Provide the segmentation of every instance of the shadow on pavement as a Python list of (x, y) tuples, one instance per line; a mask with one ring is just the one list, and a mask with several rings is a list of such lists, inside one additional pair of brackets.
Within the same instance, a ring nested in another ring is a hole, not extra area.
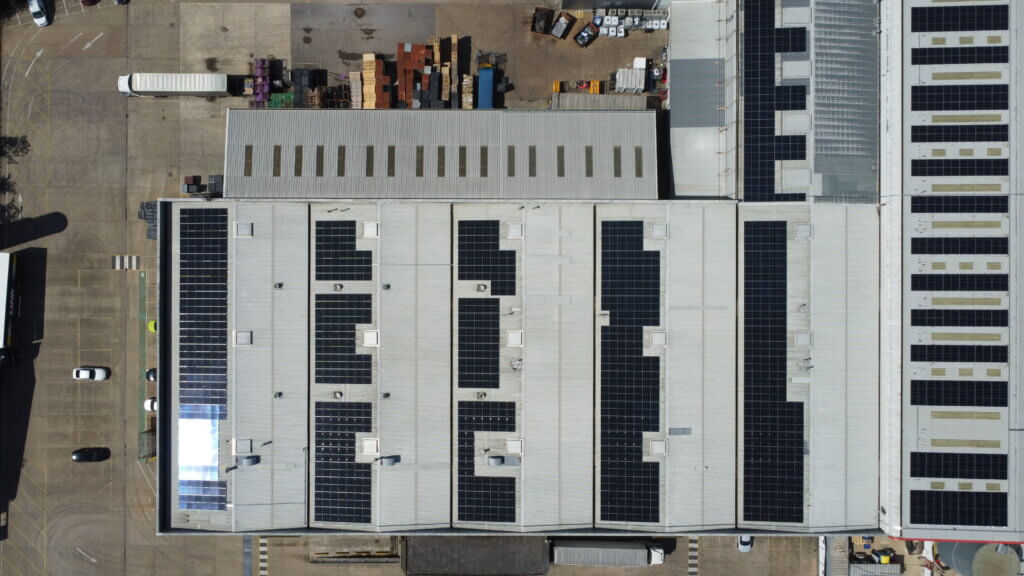
[(42, 248), (29, 248), (17, 252), (21, 291), (21, 311), (17, 323), (18, 336), (16, 357), (20, 360), (13, 365), (0, 368), (0, 511), (4, 520), (0, 528), (0, 539), (7, 539), (7, 514), (9, 501), (16, 498), (24, 459), (25, 447), (36, 381), (35, 364), (39, 349), (39, 342), (43, 336), (43, 317), (45, 306), (45, 290), (47, 251)]
[(20, 219), (3, 225), (0, 240), (0, 249), (5, 249), (16, 246), (64, 231), (67, 227), (68, 223), (67, 217), (61, 212), (52, 212), (37, 217)]

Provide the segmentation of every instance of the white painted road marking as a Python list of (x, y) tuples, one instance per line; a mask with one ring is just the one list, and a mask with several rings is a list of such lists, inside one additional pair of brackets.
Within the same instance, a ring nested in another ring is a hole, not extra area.
[(87, 554), (80, 548), (76, 547), (76, 550), (91, 562), (93, 563), (97, 563), (97, 560), (93, 557), (92, 557)]
[(95, 42), (101, 37), (105, 34), (102, 32), (90, 41), (86, 43), (82, 50), (83, 51), (84, 51), (90, 48), (93, 44)]
[(28, 76), (36, 60), (43, 54), (44, 50), (45, 49), (40, 49), (36, 54), (25, 73), (25, 77), (29, 77)]
[(80, 32), (66, 44), (66, 48), (67, 47), (69, 46), (85, 33), (81, 32)]

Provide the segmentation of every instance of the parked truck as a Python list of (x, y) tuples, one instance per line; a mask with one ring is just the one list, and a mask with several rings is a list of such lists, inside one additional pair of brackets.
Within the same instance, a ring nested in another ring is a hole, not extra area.
[(558, 565), (576, 565), (638, 567), (662, 564), (664, 560), (664, 548), (654, 543), (635, 541), (579, 540), (569, 540), (557, 539), (552, 541), (552, 563)]
[(228, 74), (192, 73), (134, 73), (118, 77), (118, 88), (121, 93), (130, 96), (174, 96), (178, 95), (211, 97), (228, 95)]

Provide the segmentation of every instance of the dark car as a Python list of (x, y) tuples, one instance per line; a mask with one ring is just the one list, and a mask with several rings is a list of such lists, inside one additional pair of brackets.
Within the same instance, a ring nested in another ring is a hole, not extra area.
[(145, 376), (146, 380), (152, 382), (157, 381), (157, 368), (151, 368), (146, 371)]
[(592, 22), (586, 25), (574, 38), (577, 44), (584, 48), (594, 41), (599, 34), (599, 28)]
[(97, 4), (98, 4), (99, 0), (81, 0), (81, 4), (85, 6), (93, 6)]
[(110, 458), (111, 452), (109, 448), (105, 447), (90, 447), (86, 448), (81, 448), (72, 452), (72, 462), (101, 462)]

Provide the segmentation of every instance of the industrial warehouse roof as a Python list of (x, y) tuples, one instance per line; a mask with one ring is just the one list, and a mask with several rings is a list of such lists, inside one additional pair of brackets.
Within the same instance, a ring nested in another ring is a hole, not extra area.
[[(821, 526), (871, 529), (877, 495), (872, 441), (877, 434), (876, 359), (866, 348), (874, 341), (876, 292), (834, 281), (847, 276), (867, 281), (878, 262), (870, 257), (853, 261), (851, 253), (875, 254), (876, 216), (871, 206), (739, 206), (731, 202), (447, 202), (425, 201), (184, 201), (161, 204), (161, 407), (161, 528), (231, 531), (326, 529), (388, 532), (461, 529), (524, 531), (633, 530), (664, 533), (744, 528), (807, 531)], [(789, 301), (765, 291), (742, 304), (779, 303), (794, 311), (789, 369), (794, 376), (770, 389), (743, 384), (763, 378), (764, 351), (749, 349), (736, 325), (738, 286), (772, 287), (762, 277), (745, 278), (743, 269), (762, 273), (779, 258), (794, 262), (786, 272)], [(749, 421), (777, 417), (762, 411), (803, 406), (808, 420), (758, 430), (757, 440), (775, 445), (800, 428), (797, 476), (785, 478), (786, 499), (772, 499), (779, 486), (755, 481), (772, 472), (742, 433), (750, 398), (771, 397)], [(804, 336), (815, 329), (816, 393), (810, 395)], [(742, 244), (766, 222), (779, 227), (782, 242)], [(812, 279), (807, 272), (811, 222), (820, 226), (813, 258), (828, 273)], [(771, 522), (747, 509), (797, 511), (788, 522)], [(811, 302), (823, 311), (812, 320), (800, 306)], [(841, 465), (849, 458), (865, 463), (854, 470)], [(854, 356), (858, 370), (844, 368)]]
[(659, 196), (655, 116), (653, 111), (495, 111), (286, 110), (228, 110), (224, 196), (234, 198), (381, 198), (496, 199), (536, 198), (555, 199), (655, 199)]

